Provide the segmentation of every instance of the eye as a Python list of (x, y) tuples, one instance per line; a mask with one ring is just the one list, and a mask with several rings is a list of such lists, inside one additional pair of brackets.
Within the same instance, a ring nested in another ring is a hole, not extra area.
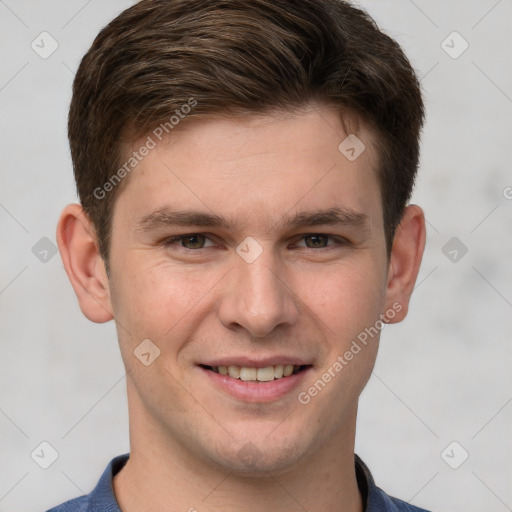
[[(175, 248), (178, 250), (195, 251), (216, 246), (205, 234), (195, 233), (180, 235), (164, 240), (162, 244), (164, 248)], [(325, 249), (332, 246), (348, 244), (347, 240), (340, 237), (319, 233), (302, 235), (298, 242), (294, 246), (303, 247), (310, 249)], [(304, 241), (305, 245), (298, 245)], [(333, 244), (328, 242), (333, 240)]]
[[(193, 250), (201, 249), (205, 247), (205, 242), (209, 240), (209, 238), (202, 234), (197, 234), (189, 234), (173, 237), (164, 241), (163, 246), (167, 248), (168, 247), (177, 245), (182, 248)], [(181, 242), (179, 246), (177, 242)], [(213, 242), (210, 246), (214, 246)]]
[[(302, 236), (301, 241), (304, 240), (307, 248), (317, 249), (325, 248), (332, 245), (342, 245), (347, 242), (339, 237), (335, 237), (325, 234), (318, 233), (314, 234), (307, 234)], [(335, 243), (328, 244), (328, 239), (335, 240)]]

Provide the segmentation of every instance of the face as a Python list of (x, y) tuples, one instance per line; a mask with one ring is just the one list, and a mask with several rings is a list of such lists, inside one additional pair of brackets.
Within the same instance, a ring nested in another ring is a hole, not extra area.
[(150, 151), (134, 171), (114, 207), (110, 259), (110, 295), (128, 380), (131, 433), (150, 432), (155, 445), (236, 471), (283, 471), (304, 461), (330, 443), (346, 438), (354, 427), (358, 396), (369, 378), (377, 352), (378, 334), (367, 337), (367, 344), (353, 342), (379, 322), (392, 305), (387, 294), (388, 269), (381, 202), (371, 133), (363, 125), (356, 135), (367, 147), (357, 159), (350, 159), (337, 148), (347, 136), (336, 111), (323, 107), (296, 114), (223, 120), (213, 119), (192, 123)]

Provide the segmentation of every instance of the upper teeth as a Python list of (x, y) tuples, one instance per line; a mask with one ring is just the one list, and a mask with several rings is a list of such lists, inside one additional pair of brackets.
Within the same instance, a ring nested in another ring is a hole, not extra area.
[(229, 375), (230, 377), (244, 381), (271, 381), (280, 378), (289, 376), (296, 370), (301, 367), (297, 365), (278, 365), (261, 368), (238, 366), (230, 365), (232, 366), (223, 366), (213, 367), (212, 369), (223, 375)]

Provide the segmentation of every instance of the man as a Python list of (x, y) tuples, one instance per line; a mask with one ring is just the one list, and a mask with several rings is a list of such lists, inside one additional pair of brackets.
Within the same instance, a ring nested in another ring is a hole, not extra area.
[(94, 322), (115, 320), (126, 373), (130, 424), (130, 453), (112, 459), (92, 493), (56, 507), (52, 511), (268, 511), (422, 511), (378, 489), (366, 465), (353, 453), (358, 399), (372, 372), (382, 326), (405, 318), (426, 242), (423, 210), (408, 203), (417, 169), (423, 106), (417, 78), (397, 43), (379, 31), (367, 14), (340, 0), (144, 0), (127, 9), (101, 31), (81, 63), (75, 79), (69, 118), (69, 136), (80, 203), (65, 207), (56, 232), (63, 262), (85, 316)]

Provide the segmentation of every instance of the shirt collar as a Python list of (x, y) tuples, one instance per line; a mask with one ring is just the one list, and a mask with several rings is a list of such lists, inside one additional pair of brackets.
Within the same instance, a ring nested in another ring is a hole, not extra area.
[(103, 512), (121, 512), (117, 501), (115, 495), (113, 487), (113, 478), (125, 465), (129, 458), (129, 453), (120, 455), (111, 460), (102, 474), (98, 483), (90, 495), (90, 499), (88, 505), (87, 512), (93, 512), (101, 510)]
[[(89, 496), (87, 512), (93, 512), (99, 510), (103, 512), (121, 512), (114, 493), (113, 484), (113, 478), (124, 466), (129, 458), (129, 453), (118, 456), (111, 460), (102, 474), (98, 483)], [(376, 512), (396, 510), (390, 498), (383, 492), (376, 485), (370, 471), (363, 461), (355, 454), (355, 467), (357, 483), (363, 499), (363, 508), (365, 512)]]

